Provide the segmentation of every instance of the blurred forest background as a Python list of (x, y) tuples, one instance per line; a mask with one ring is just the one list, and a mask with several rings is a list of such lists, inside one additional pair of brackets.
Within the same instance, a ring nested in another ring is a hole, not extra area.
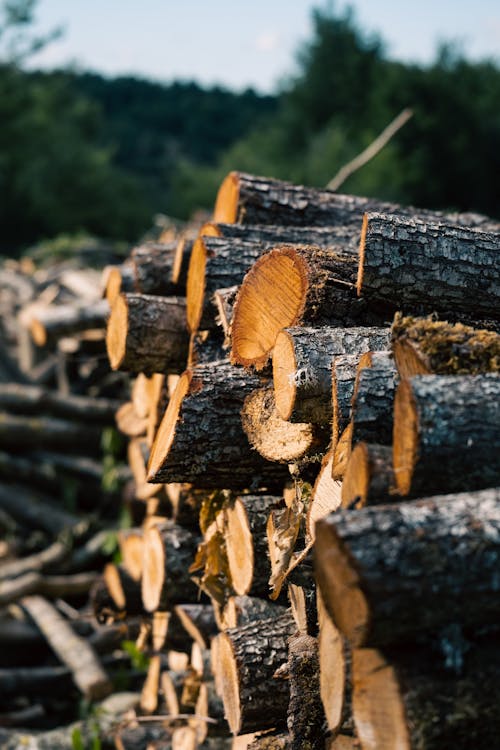
[(360, 29), (352, 13), (319, 8), (313, 12), (313, 36), (299, 49), (289, 77), (274, 96), (263, 96), (251, 90), (240, 93), (183, 82), (164, 85), (133, 77), (110, 78), (69, 69), (52, 72), (28, 72), (24, 66), (34, 51), (54, 42), (56, 33), (37, 39), (31, 29), (37, 0), (5, 0), (0, 3), (0, 255), (18, 256), (30, 244), (62, 234), (88, 234), (106, 239), (137, 240), (151, 225), (158, 212), (183, 220), (197, 208), (212, 208), (218, 184), (229, 170), (238, 169), (324, 187), (340, 167), (365, 148), (404, 107), (412, 107), (414, 116), (382, 152), (344, 184), (341, 190), (428, 207), (473, 210), (499, 217), (498, 187), (500, 171), (500, 66), (498, 60), (471, 62), (452, 44), (441, 46), (432, 65), (424, 66), (388, 60), (383, 40)]

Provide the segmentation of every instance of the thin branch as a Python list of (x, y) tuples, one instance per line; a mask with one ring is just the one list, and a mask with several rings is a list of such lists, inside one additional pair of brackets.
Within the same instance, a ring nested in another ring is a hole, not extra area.
[(351, 161), (342, 167), (327, 185), (327, 189), (335, 191), (343, 184), (348, 177), (363, 166), (381, 151), (398, 130), (402, 128), (413, 115), (413, 110), (406, 108), (393, 120), (369, 146)]

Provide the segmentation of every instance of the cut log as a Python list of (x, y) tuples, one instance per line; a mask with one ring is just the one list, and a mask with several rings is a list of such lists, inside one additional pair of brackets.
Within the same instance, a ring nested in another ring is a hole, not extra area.
[(263, 457), (269, 461), (287, 463), (299, 460), (314, 462), (321, 460), (327, 445), (329, 437), (328, 431), (317, 425), (310, 423), (292, 423), (281, 418), (276, 407), (273, 386), (269, 385), (254, 391), (245, 398), (241, 415), (241, 424), (251, 446)]
[(181, 377), (157, 433), (150, 457), (148, 482), (192, 482), (202, 488), (257, 489), (261, 487), (281, 487), (288, 473), (285, 467), (266, 461), (250, 445), (242, 427), (240, 413), (245, 398), (259, 383), (257, 378), (227, 364), (220, 362), (198, 366), (194, 371), (184, 373)]
[(142, 604), (141, 589), (140, 582), (134, 579), (122, 565), (117, 565), (108, 562), (104, 569), (103, 576), (105, 584), (118, 612), (123, 613), (127, 616), (131, 616), (144, 614), (144, 610)]
[(289, 582), (288, 587), (288, 596), (290, 603), (291, 612), (297, 627), (298, 632), (316, 637), (318, 633), (318, 614), (316, 598), (316, 589), (306, 589), (303, 587)]
[(332, 419), (332, 361), (339, 355), (355, 354), (360, 355), (366, 352), (388, 348), (390, 341), (390, 328), (339, 328), (325, 327), (319, 328), (295, 327), (283, 330), (277, 336), (273, 352), (273, 377), (276, 405), (279, 415), (284, 419), (293, 422), (311, 422), (324, 425), (330, 424)]
[(393, 461), (397, 488), (400, 494), (407, 495), (410, 490), (415, 494), (457, 492), (500, 485), (500, 444), (498, 428), (500, 421), (500, 378), (496, 375), (456, 376), (421, 375), (402, 382), (397, 390), (394, 408), (394, 428)]
[(56, 392), (36, 386), (29, 386), (15, 383), (0, 384), (0, 409), (13, 413), (28, 415), (45, 413), (59, 418), (78, 420), (105, 425), (113, 424), (115, 412), (121, 402), (115, 400), (72, 395), (63, 396)]
[(383, 325), (386, 317), (368, 309), (364, 301), (356, 297), (355, 284), (357, 261), (352, 255), (322, 249), (312, 246), (298, 246), (282, 245), (275, 248), (261, 257), (252, 267), (242, 282), (233, 313), (231, 359), (233, 363), (263, 369), (274, 348), (277, 336), (281, 329), (301, 325), (317, 326), (324, 325), (338, 326)]
[(361, 356), (355, 383), (351, 413), (352, 427), (351, 442), (353, 446), (360, 441), (373, 442), (388, 445), (392, 444), (394, 399), (399, 378), (394, 360), (389, 352), (375, 352), (371, 351)]
[(83, 421), (79, 422), (65, 420), (53, 417), (37, 416), (30, 417), (10, 414), (3, 412), (0, 416), (0, 446), (10, 449), (15, 448), (58, 449), (74, 451), (77, 449), (88, 454), (95, 454), (99, 452), (100, 446), (101, 429), (98, 425), (87, 424)]
[(404, 311), (415, 312), (434, 310), (460, 317), (465, 313), (472, 317), (498, 320), (500, 313), (500, 286), (497, 272), (500, 249), (500, 235), (475, 229), (435, 223), (377, 213), (367, 213), (363, 219), (357, 287), (358, 295), (384, 302)]
[(183, 626), (194, 642), (198, 644), (200, 648), (205, 649), (209, 647), (211, 638), (217, 634), (218, 630), (213, 606), (205, 604), (180, 604), (175, 607), (175, 611)]
[(392, 462), (392, 447), (373, 443), (359, 442), (353, 449), (349, 459), (342, 484), (342, 507), (350, 509), (354, 508), (358, 509), (367, 505), (389, 501), (395, 492), (395, 480)]
[(288, 640), (288, 669), (290, 689), (290, 696), (287, 715), (287, 724), (290, 736), (290, 750), (324, 750), (325, 742), (324, 730), (325, 720), (325, 715), (320, 696), (318, 640), (310, 635), (298, 633), (291, 636)]
[(345, 473), (351, 452), (352, 423), (349, 423), (341, 435), (335, 446), (332, 467), (332, 479), (339, 481), (342, 480)]
[(224, 509), (224, 533), (231, 585), (237, 595), (267, 596), (269, 589), (269, 580), (271, 572), (266, 535), (266, 528), (269, 512), (281, 503), (281, 497), (262, 495), (244, 495), (236, 499)]
[(185, 319), (185, 301), (178, 297), (161, 297), (150, 295), (128, 294), (119, 296), (114, 303), (108, 323), (107, 330), (106, 343), (109, 360), (113, 370), (119, 369), (135, 373), (143, 372), (149, 375), (153, 373), (178, 373), (183, 371), (187, 358), (189, 342)]
[(141, 577), (142, 573), (144, 546), (144, 540), (142, 530), (138, 528), (125, 529), (118, 531), (118, 542), (123, 565), (127, 572), (134, 581), (139, 581)]
[(194, 243), (194, 239), (184, 237), (178, 242), (175, 255), (172, 272), (172, 281), (182, 290), (182, 294), (185, 294), (187, 282), (189, 265), (192, 251)]
[(45, 346), (54, 342), (58, 339), (81, 331), (106, 327), (106, 323), (110, 310), (108, 300), (102, 300), (80, 307), (69, 305), (53, 305), (39, 311), (31, 318), (30, 329), (33, 340), (39, 346)]
[(107, 266), (103, 272), (103, 279), (102, 283), (104, 291), (103, 295), (111, 308), (118, 296), (122, 293), (132, 293), (136, 291), (135, 286), (135, 276), (133, 267), (129, 260), (119, 266)]
[(396, 315), (392, 328), (393, 354), (400, 376), (407, 378), (422, 374), (440, 374), (451, 375), (480, 374), (490, 372), (500, 372), (500, 335), (492, 331), (482, 330), (459, 324), (452, 325), (444, 321), (437, 321), (430, 318), (415, 318)]
[(338, 508), (341, 503), (341, 491), (342, 483), (338, 480), (332, 479), (332, 473), (334, 457), (334, 452), (330, 449), (325, 455), (322, 462), (321, 468), (313, 488), (307, 511), (306, 520), (306, 531), (308, 539), (314, 541), (315, 537), (315, 526), (318, 520), (325, 517)]
[(10, 578), (14, 578), (25, 573), (32, 571), (36, 571), (40, 572), (58, 563), (60, 563), (68, 556), (70, 549), (70, 538), (57, 540), (48, 547), (39, 552), (23, 558), (3, 563), (0, 568), (0, 580), (4, 580)]
[(335, 357), (332, 364), (332, 410), (333, 414), (332, 429), (332, 442), (333, 448), (335, 448), (342, 434), (349, 424), (351, 416), (351, 405), (354, 392), (355, 381), (360, 357), (357, 355), (346, 355)]
[(140, 500), (147, 500), (157, 495), (161, 488), (157, 485), (151, 484), (147, 482), (147, 465), (149, 458), (150, 450), (147, 444), (147, 439), (142, 437), (130, 439), (127, 450), (128, 462), (133, 474), (136, 487), (136, 497)]
[(144, 541), (144, 558), (142, 582), (142, 598), (145, 610), (151, 613), (157, 609), (167, 610), (177, 603), (196, 603), (200, 593), (190, 577), (189, 569), (193, 561), (200, 538), (189, 531), (171, 522), (167, 522), (161, 525), (152, 526), (145, 534)]
[(131, 438), (144, 436), (147, 429), (148, 420), (144, 418), (140, 418), (136, 413), (132, 402), (126, 402), (117, 410), (115, 417), (116, 425), (119, 431)]
[(219, 618), (219, 626), (221, 630), (226, 630), (232, 628), (239, 628), (254, 622), (280, 616), (285, 613), (285, 607), (267, 600), (256, 597), (242, 596), (231, 596), (228, 600)]
[(134, 274), (134, 291), (143, 294), (163, 296), (167, 297), (177, 295), (184, 296), (185, 290), (172, 281), (172, 273), (176, 250), (178, 242), (168, 243), (148, 243), (135, 247), (131, 253), (130, 260)]
[(348, 643), (336, 627), (326, 611), (321, 595), (318, 592), (318, 614), (319, 628), (318, 645), (320, 696), (329, 732), (334, 736), (341, 730), (345, 731), (351, 728), (349, 724), (352, 712), (351, 701), (351, 653)]
[(225, 349), (230, 349), (231, 333), (231, 328), (234, 306), (237, 296), (240, 287), (236, 285), (227, 288), (217, 289), (212, 298), (213, 303), (216, 311), (216, 324), (222, 329), (224, 336), (224, 341), (223, 345)]
[(51, 499), (40, 494), (32, 492), (21, 485), (13, 484), (0, 484), (0, 509), (7, 513), (20, 523), (31, 528), (42, 529), (50, 534), (59, 533), (65, 529), (72, 529), (73, 533), (80, 533), (88, 528), (88, 522), (56, 507), (51, 503)]
[(410, 503), (364, 508), (358, 511), (339, 511), (318, 522), (316, 529), (316, 575), (325, 604), (336, 625), (355, 647), (401, 642), (421, 634), (428, 637), (451, 622), (471, 628), (496, 622), (498, 614), (496, 594), (500, 539), (495, 530), (500, 522), (499, 489), (474, 493), (435, 497)]
[(102, 668), (94, 651), (87, 641), (76, 634), (58, 612), (46, 600), (38, 596), (28, 596), (21, 601), (23, 607), (46, 637), (51, 647), (64, 664), (70, 668), (76, 685), (88, 700), (97, 700), (103, 698), (111, 692), (112, 686), (107, 675)]
[(240, 240), (252, 242), (278, 244), (283, 243), (313, 245), (325, 248), (338, 244), (342, 244), (354, 255), (358, 255), (360, 228), (360, 222), (349, 225), (338, 224), (327, 226), (307, 226), (260, 224), (261, 225), (208, 222), (202, 226), (199, 234), (200, 238), (211, 237), (219, 237), (229, 241), (236, 241)]
[(286, 714), (289, 697), (288, 682), (281, 680), (274, 680), (274, 673), (287, 659), (287, 638), (293, 634), (295, 626), (292, 616), (288, 613), (280, 617), (254, 623), (238, 628), (228, 630), (216, 637), (218, 659), (216, 668), (219, 673), (218, 683), (222, 685), (222, 697), (226, 716), (231, 732), (236, 735), (283, 725), (286, 721)]
[[(273, 732), (270, 734), (251, 735), (255, 738), (248, 744), (241, 747), (245, 750), (288, 750), (290, 746), (290, 739), (289, 735), (284, 733)], [(239, 750), (239, 748), (235, 748), (234, 750)]]
[(500, 727), (497, 708), (499, 699), (499, 664), (498, 641), (494, 640), (471, 646), (463, 652), (459, 669), (447, 668), (437, 653), (412, 645), (411, 649), (379, 651), (374, 649), (361, 649), (353, 651), (353, 709), (356, 728), (361, 748), (382, 748), (389, 750), (411, 750), (416, 747), (437, 750), (448, 748), (466, 750), (471, 747), (487, 748), (495, 745)]
[(213, 331), (198, 331), (193, 333), (190, 338), (189, 348), (186, 369), (191, 369), (198, 365), (211, 362), (228, 360), (228, 353), (224, 344), (224, 339), (220, 331), (217, 330)]
[(161, 662), (161, 658), (159, 654), (153, 654), (150, 658), (147, 675), (143, 687), (141, 694), (140, 707), (142, 712), (146, 714), (152, 714), (157, 710), (158, 704), (158, 698)]

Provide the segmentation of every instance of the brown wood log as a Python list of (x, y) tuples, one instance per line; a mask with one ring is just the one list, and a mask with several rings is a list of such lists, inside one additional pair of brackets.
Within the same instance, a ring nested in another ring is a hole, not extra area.
[(192, 251), (195, 240), (188, 237), (183, 237), (178, 242), (174, 259), (172, 274), (172, 281), (182, 290), (182, 294), (186, 294), (186, 289), (189, 265)]
[(113, 424), (115, 412), (121, 402), (115, 400), (72, 395), (63, 396), (56, 392), (37, 386), (30, 386), (17, 383), (0, 384), (0, 409), (12, 413), (28, 415), (45, 413), (57, 417), (78, 420), (104, 425)]
[(40, 572), (58, 563), (60, 563), (68, 556), (70, 549), (70, 539), (61, 539), (54, 542), (49, 546), (39, 552), (22, 558), (3, 563), (0, 569), (0, 580), (4, 580), (10, 578), (14, 578), (25, 573), (32, 571), (36, 571)]
[(323, 750), (325, 745), (325, 714), (320, 697), (318, 640), (310, 635), (298, 633), (291, 636), (288, 640), (288, 669), (290, 689), (290, 696), (287, 714), (287, 724), (290, 736), (290, 750)]
[(288, 472), (285, 467), (266, 461), (251, 447), (241, 425), (240, 412), (245, 398), (258, 384), (257, 378), (225, 363), (218, 362), (200, 366), (182, 375), (159, 428), (150, 455), (148, 482), (191, 482), (202, 488), (257, 489), (261, 487), (281, 487)]
[(224, 336), (224, 348), (228, 350), (231, 344), (231, 328), (234, 306), (237, 296), (239, 290), (239, 286), (235, 285), (233, 286), (216, 290), (213, 295), (212, 300), (216, 311), (215, 316), (216, 324), (222, 329)]
[(150, 453), (150, 449), (147, 443), (147, 438), (143, 437), (138, 437), (130, 439), (127, 450), (128, 462), (133, 474), (136, 488), (135, 490), (137, 499), (145, 501), (157, 495), (161, 488), (157, 485), (151, 484), (147, 482), (147, 466)]
[(332, 479), (339, 481), (342, 480), (345, 473), (351, 452), (352, 421), (350, 422), (340, 436), (335, 446), (332, 467)]
[(437, 374), (452, 375), (479, 374), (489, 372), (498, 372), (500, 368), (500, 335), (492, 331), (478, 329), (458, 323), (453, 325), (444, 321), (437, 321), (431, 318), (422, 318), (404, 317), (400, 314), (395, 317), (392, 328), (392, 345), (394, 357), (400, 376), (407, 378), (422, 374)]
[(53, 417), (39, 416), (30, 417), (0, 412), (0, 446), (10, 449), (25, 448), (48, 449), (72, 451), (77, 449), (83, 453), (90, 454), (98, 453), (100, 449), (101, 428), (97, 425), (87, 424), (83, 421), (78, 422)]
[(360, 356), (366, 352), (388, 348), (390, 341), (390, 329), (365, 327), (357, 328), (335, 328), (326, 326), (319, 328), (295, 327), (282, 330), (277, 336), (273, 351), (273, 377), (276, 406), (281, 417), (292, 422), (311, 422), (324, 425), (332, 423), (332, 362), (338, 355), (356, 354)]
[(21, 485), (15, 484), (2, 484), (0, 486), (0, 509), (7, 513), (20, 523), (31, 528), (42, 529), (50, 534), (59, 533), (65, 529), (70, 528), (75, 534), (81, 533), (88, 528), (88, 522), (82, 520), (76, 516), (60, 509), (52, 504), (50, 498), (39, 493), (35, 493)]
[(153, 373), (150, 394), (150, 404), (147, 424), (146, 435), (148, 447), (151, 448), (159, 424), (167, 408), (168, 402), (177, 382), (179, 376), (176, 374), (165, 375), (161, 373)]
[(259, 258), (246, 275), (241, 285), (233, 312), (231, 362), (253, 367), (259, 370), (264, 367), (275, 346), (276, 338), (281, 329), (296, 326), (319, 326), (324, 325), (339, 326), (384, 325), (387, 321), (387, 316), (368, 309), (364, 301), (355, 296), (355, 282), (358, 261), (351, 255), (311, 246), (280, 245)]
[(351, 407), (360, 356), (355, 354), (340, 356), (336, 356), (332, 363), (332, 410), (333, 414), (332, 425), (332, 444), (334, 448), (337, 444), (342, 434), (350, 422), (351, 416)]
[(285, 607), (266, 599), (262, 599), (257, 597), (241, 596), (230, 596), (219, 618), (219, 629), (224, 630), (232, 628), (238, 628), (254, 622), (280, 616), (285, 613)]
[(339, 511), (318, 522), (316, 529), (316, 575), (325, 604), (336, 625), (355, 647), (401, 642), (420, 634), (428, 637), (451, 622), (471, 628), (495, 622), (499, 613), (495, 592), (500, 546), (498, 535), (490, 531), (498, 526), (500, 516), (499, 489), (430, 498), (413, 502), (363, 508), (358, 511)]
[(185, 301), (178, 297), (161, 297), (150, 295), (128, 294), (118, 296), (113, 306), (107, 328), (106, 344), (110, 364), (113, 370), (121, 369), (134, 373), (143, 372), (147, 374), (172, 372), (179, 373), (184, 369), (187, 357), (189, 341), (185, 319)]
[(317, 595), (319, 631), (318, 642), (319, 676), (319, 691), (327, 726), (330, 733), (335, 737), (340, 731), (349, 732), (352, 728), (351, 679), (351, 651), (347, 641), (342, 635), (333, 622), (327, 612), (320, 594)]
[(59, 658), (70, 668), (76, 685), (87, 699), (94, 700), (105, 697), (111, 692), (112, 686), (107, 675), (102, 668), (94, 651), (87, 641), (78, 636), (56, 610), (46, 600), (38, 596), (24, 597), (21, 603), (23, 607), (46, 637), (50, 645)]
[(342, 483), (342, 508), (357, 509), (365, 506), (382, 502), (388, 502), (391, 498), (391, 494), (396, 501), (400, 496), (395, 493), (395, 480), (392, 459), (392, 447), (373, 443), (359, 442), (353, 449), (349, 459)]
[(266, 526), (269, 513), (281, 503), (281, 498), (267, 495), (242, 495), (224, 508), (224, 534), (231, 586), (237, 595), (262, 596), (268, 595), (271, 570), (266, 535)]
[(231, 732), (236, 735), (278, 726), (286, 723), (286, 714), (289, 697), (288, 685), (286, 681), (273, 679), (274, 673), (287, 659), (287, 638), (293, 634), (295, 626), (292, 616), (288, 613), (280, 617), (254, 623), (238, 628), (228, 630), (216, 637), (218, 660), (216, 669), (220, 674), (218, 682), (222, 685), (222, 696), (226, 716)]
[(128, 529), (121, 529), (118, 533), (117, 537), (123, 566), (132, 579), (136, 581), (140, 580), (142, 574), (144, 545), (143, 531), (139, 528), (132, 528)]
[(353, 446), (360, 441), (375, 442), (388, 445), (392, 444), (394, 399), (396, 389), (399, 379), (393, 356), (387, 352), (372, 352), (365, 353), (360, 359), (354, 389), (351, 413), (352, 427), (351, 442)]
[(154, 654), (150, 657), (147, 674), (141, 693), (140, 707), (141, 711), (147, 715), (156, 712), (158, 705), (158, 700), (161, 660), (160, 654)]
[(309, 588), (313, 587), (312, 572), (306, 568), (305, 562), (309, 563), (308, 555), (312, 545), (310, 541), (306, 546), (304, 531), (304, 522), (305, 504), (300, 498), (293, 506), (274, 510), (269, 513), (266, 532), (271, 566), (271, 576), (269, 580), (270, 593), (269, 595), (272, 600), (277, 600), (286, 581)]
[(395, 398), (393, 460), (397, 489), (400, 494), (407, 495), (410, 490), (415, 494), (465, 491), (500, 485), (500, 444), (498, 430), (500, 419), (500, 377), (494, 375), (454, 376), (422, 375), (403, 381), (398, 388)]
[(325, 248), (338, 244), (343, 244), (354, 255), (358, 255), (360, 229), (359, 223), (351, 225), (308, 226), (259, 224), (242, 224), (207, 222), (200, 230), (199, 237), (217, 237), (233, 241), (243, 240), (251, 242), (266, 243), (270, 242), (274, 244), (283, 243), (313, 245)]
[(435, 223), (377, 213), (367, 213), (363, 219), (357, 287), (358, 294), (365, 298), (378, 300), (405, 311), (437, 311), (458, 316), (464, 314), (498, 320), (500, 307), (500, 287), (496, 270), (500, 245), (500, 234), (441, 223)]
[(128, 572), (123, 565), (116, 565), (113, 563), (107, 563), (103, 572), (103, 578), (116, 610), (124, 616), (132, 616), (145, 614), (142, 604), (141, 589), (140, 582), (134, 579)]
[(106, 299), (80, 307), (72, 305), (53, 305), (37, 312), (31, 319), (30, 329), (33, 340), (39, 346), (45, 346), (51, 344), (61, 337), (82, 331), (97, 328), (105, 328), (109, 312), (109, 304)]
[(198, 331), (191, 334), (186, 369), (191, 369), (201, 364), (217, 361), (228, 360), (228, 352), (225, 346), (223, 335), (219, 330), (214, 331)]
[(130, 291), (151, 295), (155, 295), (168, 297), (185, 294), (185, 289), (172, 281), (172, 271), (178, 242), (174, 241), (167, 243), (159, 243), (149, 242), (135, 247), (131, 253), (130, 260), (134, 275), (134, 289)]
[(118, 410), (115, 415), (116, 425), (119, 431), (131, 438), (144, 436), (146, 432), (148, 424), (148, 419), (139, 417), (135, 411), (133, 402), (125, 402)]
[(353, 651), (353, 704), (354, 718), (361, 748), (383, 747), (388, 750), (422, 748), (433, 750), (452, 747), (461, 750), (472, 747), (487, 748), (495, 745), (500, 727), (497, 708), (499, 698), (498, 639), (468, 645), (461, 656), (461, 663), (457, 669), (451, 668), (437, 652), (412, 645), (411, 649), (394, 649), (381, 651), (374, 649), (361, 649)]
[(152, 526), (145, 534), (144, 541), (144, 558), (142, 582), (142, 598), (144, 607), (149, 613), (159, 609), (166, 610), (179, 603), (196, 603), (199, 597), (198, 589), (192, 581), (190, 576), (189, 569), (194, 560), (196, 551), (200, 538), (189, 531), (171, 522), (167, 522), (161, 525)]
[(276, 407), (273, 385), (269, 385), (255, 390), (245, 398), (241, 414), (241, 424), (251, 446), (264, 458), (271, 462), (291, 463), (298, 460), (318, 462), (322, 458), (329, 439), (329, 431), (314, 423), (292, 423), (281, 418)]
[(102, 281), (103, 291), (103, 295), (108, 302), (110, 309), (120, 293), (132, 293), (136, 291), (135, 286), (135, 276), (133, 267), (129, 260), (119, 266), (108, 266), (104, 268)]
[(314, 541), (315, 537), (315, 527), (318, 520), (325, 517), (338, 508), (341, 502), (341, 491), (342, 483), (338, 480), (332, 479), (332, 472), (334, 457), (334, 452), (330, 449), (325, 455), (322, 462), (320, 471), (314, 484), (306, 515), (306, 530), (308, 539)]
[(247, 745), (243, 747), (249, 750), (288, 750), (290, 746), (290, 739), (289, 735), (284, 733), (273, 732), (269, 734), (259, 734)]
[(206, 604), (190, 604), (185, 603), (177, 605), (174, 609), (177, 615), (186, 631), (193, 640), (196, 643), (203, 649), (208, 648), (212, 637), (218, 633), (218, 629), (213, 606)]

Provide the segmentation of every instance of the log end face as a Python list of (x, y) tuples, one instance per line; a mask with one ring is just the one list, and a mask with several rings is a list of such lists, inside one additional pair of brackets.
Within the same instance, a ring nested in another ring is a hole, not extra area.
[(47, 334), (45, 327), (42, 322), (35, 318), (30, 322), (30, 330), (31, 336), (33, 340), (36, 345), (41, 347), (46, 345), (48, 339)]
[(111, 313), (107, 324), (106, 339), (106, 346), (110, 365), (113, 370), (117, 370), (123, 365), (126, 355), (126, 344), (128, 332), (128, 307), (126, 297), (120, 294), (117, 297), (111, 309)]
[(122, 279), (121, 272), (118, 267), (114, 266), (109, 268), (105, 284), (105, 291), (104, 295), (110, 306), (112, 308), (117, 298), (121, 293)]
[(158, 609), (160, 602), (165, 579), (165, 553), (158, 527), (153, 526), (145, 533), (144, 546), (143, 570), (141, 592), (144, 609), (148, 612), (153, 612)]
[(394, 476), (397, 492), (404, 497), (410, 493), (413, 473), (418, 456), (419, 430), (417, 406), (413, 394), (410, 380), (402, 380), (396, 391), (394, 406), (393, 453)]
[(297, 365), (293, 343), (293, 339), (287, 331), (281, 331), (277, 336), (273, 352), (273, 380), (276, 408), (281, 418), (285, 420), (289, 420), (292, 414), (294, 408), (297, 391)]
[(224, 633), (222, 633), (213, 640), (216, 644), (217, 662), (216, 666), (217, 672), (216, 683), (221, 686), (225, 715), (230, 729), (234, 736), (240, 732), (242, 722), (239, 690), (238, 669), (235, 656), (230, 638)]
[(283, 329), (295, 325), (299, 321), (304, 307), (308, 283), (305, 262), (292, 247), (282, 246), (274, 249), (260, 258), (247, 273), (241, 286), (234, 309), (232, 325), (232, 340), (231, 359), (233, 363), (245, 366), (254, 366), (258, 371), (265, 366), (274, 347), (278, 333)]
[(226, 548), (232, 587), (237, 595), (243, 596), (249, 592), (252, 584), (254, 565), (254, 554), (252, 537), (245, 508), (242, 502), (237, 499), (232, 507), (226, 509), (227, 532), (225, 536), (226, 540)]
[(190, 372), (185, 372), (180, 377), (159, 426), (151, 449), (147, 471), (147, 482), (162, 483), (166, 480), (162, 479), (165, 468), (165, 464), (171, 447), (174, 441), (176, 426), (183, 400), (189, 389), (191, 378)]
[(351, 508), (355, 503), (357, 508), (365, 506), (368, 494), (369, 478), (368, 453), (366, 443), (360, 442), (354, 448), (349, 458), (342, 485), (342, 508)]
[(320, 471), (314, 485), (311, 500), (307, 512), (306, 520), (307, 532), (313, 542), (315, 538), (315, 529), (317, 521), (325, 517), (335, 510), (340, 506), (341, 498), (341, 482), (332, 478), (332, 472), (334, 456), (333, 451), (329, 451), (323, 459)]
[(103, 576), (106, 587), (117, 609), (124, 611), (126, 608), (126, 599), (120, 577), (118, 567), (112, 563), (108, 563), (104, 569)]
[(238, 173), (233, 171), (229, 173), (223, 181), (218, 191), (215, 204), (213, 220), (217, 223), (235, 223), (237, 219), (239, 196), (239, 177)]
[(202, 236), (199, 236), (194, 242), (190, 260), (187, 279), (186, 298), (187, 308), (186, 310), (188, 327), (191, 333), (197, 331), (200, 324), (203, 308), (205, 293), (205, 273), (207, 253)]
[(318, 642), (320, 673), (320, 695), (329, 731), (334, 734), (339, 730), (343, 719), (344, 697), (346, 676), (343, 639), (340, 633), (327, 615), (321, 618)]

